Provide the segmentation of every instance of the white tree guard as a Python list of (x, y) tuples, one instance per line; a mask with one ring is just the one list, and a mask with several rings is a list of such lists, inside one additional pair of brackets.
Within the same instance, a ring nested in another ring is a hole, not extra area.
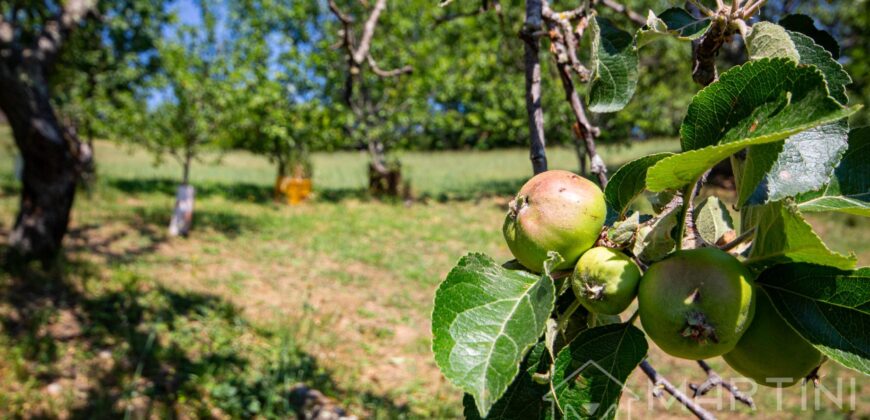
[(169, 228), (169, 236), (186, 236), (189, 232), (192, 226), (195, 196), (195, 190), (192, 185), (182, 184), (177, 188), (176, 200), (174, 209)]

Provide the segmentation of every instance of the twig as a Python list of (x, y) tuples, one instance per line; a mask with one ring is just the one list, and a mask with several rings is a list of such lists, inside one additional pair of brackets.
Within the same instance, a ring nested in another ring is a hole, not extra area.
[(760, 8), (762, 6), (766, 3), (766, 0), (759, 0), (754, 3), (750, 5), (743, 8), (741, 14), (741, 18), (745, 20), (753, 16)]
[[(710, 9), (705, 6), (701, 1), (697, 0), (690, 0), (691, 3), (696, 7), (704, 14), (707, 16), (712, 16), (716, 13)], [(724, 7), (723, 3), (722, 5), (722, 0), (717, 0), (718, 4), (720, 8)]]
[[(436, 27), (442, 24), (458, 19), (477, 16), (492, 10), (494, 10), (501, 20), (502, 17), (501, 6), (500, 2), (496, 0), (491, 2), (486, 0), (484, 0), (482, 5), (476, 10), (467, 12), (449, 13), (443, 15), (436, 18), (433, 27)], [(441, 3), (439, 6), (444, 6), (453, 1), (449, 0)]]
[(579, 299), (575, 299), (570, 306), (566, 309), (564, 313), (560, 314), (557, 320), (557, 331), (563, 331), (565, 326), (570, 318), (576, 311), (581, 306), (581, 302)]
[(697, 40), (692, 41), (693, 53), (693, 67), (692, 76), (694, 81), (702, 86), (706, 86), (718, 79), (718, 72), (716, 66), (715, 59), (719, 50), (729, 35), (726, 22), (722, 19), (713, 19), (713, 23), (704, 36)]
[(585, 109), (575, 88), (568, 69), (567, 63), (557, 63), (557, 66), (567, 100), (573, 112), (580, 132), (585, 144), (585, 150), (590, 160), (590, 171), (597, 175), (600, 184), (602, 188), (606, 187), (608, 181), (607, 176), (607, 169), (601, 157), (597, 154), (595, 142), (595, 137), (598, 133), (598, 129), (591, 125), (585, 113)]
[(654, 385), (653, 395), (658, 398), (662, 395), (661, 391), (663, 390), (669, 393), (698, 418), (704, 420), (712, 420), (716, 419), (713, 415), (675, 387), (665, 378), (658, 373), (649, 363), (646, 359), (640, 363), (640, 367)]
[(755, 233), (755, 227), (742, 233), (735, 239), (719, 247), (720, 250), (727, 252), (744, 242), (749, 238)]
[(625, 6), (619, 3), (614, 0), (600, 0), (601, 4), (615, 11), (624, 15), (637, 24), (642, 26), (646, 24), (646, 20), (644, 17)]
[(690, 249), (695, 248), (704, 243), (704, 241), (697, 229), (694, 216), (694, 199), (699, 195), (701, 188), (705, 182), (711, 170), (707, 170), (697, 181), (694, 185), (688, 197), (683, 197), (686, 203), (685, 214), (685, 222), (684, 220), (689, 237), (685, 249)]
[(544, 118), (541, 96), (541, 70), (539, 58), (539, 39), (542, 28), (542, 0), (527, 0), (525, 22), (519, 36), (525, 41), (525, 70), (526, 104), (530, 136), (530, 158), (534, 173), (538, 174), (546, 171), (548, 166), (545, 149)]
[(635, 320), (639, 317), (639, 310), (635, 310), (633, 314), (630, 317), (625, 323), (631, 325), (629, 324), (633, 324)]
[(367, 55), (367, 60), (373, 72), (377, 75), (384, 78), (393, 77), (413, 72), (413, 67), (409, 65), (406, 65), (402, 67), (391, 70), (384, 70), (379, 67), (377, 63), (371, 55)]
[(369, 17), (366, 21), (363, 28), (363, 32), (360, 38), (359, 45), (355, 52), (353, 54), (353, 60), (360, 65), (368, 54), (371, 47), (371, 43), (378, 20), (381, 13), (386, 7), (386, 0), (377, 0), (374, 7), (370, 13)]
[(670, 202), (667, 203), (658, 214), (647, 221), (641, 224), (641, 226), (652, 226), (660, 220), (666, 217), (673, 211), (679, 207), (683, 205), (683, 198), (682, 193), (678, 192), (673, 197)]
[(755, 405), (751, 397), (740, 391), (733, 383), (726, 381), (720, 376), (703, 360), (698, 360), (697, 363), (703, 369), (707, 375), (707, 379), (701, 385), (689, 384), (694, 393), (693, 399), (704, 395), (717, 386), (720, 386), (732, 394), (736, 400), (754, 409)]
[(590, 76), (590, 71), (580, 63), (576, 50), (578, 43), (573, 29), (570, 20), (581, 15), (585, 10), (585, 8), (580, 8), (565, 12), (556, 12), (551, 9), (547, 1), (543, 1), (542, 16), (551, 28), (551, 46), (556, 49), (555, 54), (556, 61), (560, 63), (569, 62), (572, 70), (580, 76), (582, 82), (588, 81)]

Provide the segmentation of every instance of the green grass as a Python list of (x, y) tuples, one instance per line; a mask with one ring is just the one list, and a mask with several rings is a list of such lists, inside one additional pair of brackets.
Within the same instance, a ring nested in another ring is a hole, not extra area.
[[(418, 201), (411, 205), (371, 200), (364, 195), (366, 156), (349, 152), (314, 155), (316, 199), (294, 208), (271, 203), (274, 167), (261, 158), (237, 151), (224, 156), (209, 155), (193, 168), (192, 181), (197, 188), (195, 230), (190, 238), (170, 239), (165, 235), (180, 169), (170, 161), (155, 167), (148, 154), (99, 141), (97, 148), (99, 178), (91, 192), (78, 195), (62, 266), (49, 270), (29, 266), (0, 274), (0, 361), (0, 399), (0, 416), (101, 416), (140, 415), (201, 417), (220, 412), (233, 417), (283, 417), (293, 410), (290, 389), (297, 381), (319, 389), (357, 415), (369, 417), (455, 417), (461, 414), (460, 394), (440, 377), (430, 353), (429, 320), (434, 290), (458, 258), (468, 251), (483, 251), (502, 261), (510, 256), (499, 232), (507, 199), (531, 174), (526, 151), (405, 153), (400, 156)], [(837, 250), (855, 249), (863, 265), (870, 262), (870, 244), (859, 235), (870, 227), (864, 218), (814, 217), (816, 228)], [(18, 204), (11, 154), (0, 157), (0, 235), (9, 232)], [(651, 141), (630, 148), (602, 146), (601, 154), (613, 168), (641, 154), (677, 149), (675, 141)], [(654, 348), (651, 357), (663, 374), (702, 380), (692, 363), (669, 360)], [(552, 168), (576, 169), (573, 150), (549, 149)], [(646, 393), (646, 379), (634, 374), (631, 384)], [(0, 150), (10, 150), (8, 136), (0, 131)], [(834, 417), (841, 415), (828, 404), (819, 415)], [(850, 376), (839, 369), (827, 368), (828, 377)], [(759, 401), (764, 408), (773, 404), (770, 391)], [(866, 389), (857, 404), (866, 413)], [(658, 415), (681, 413), (673, 406), (669, 412), (657, 407)], [(800, 391), (787, 390), (792, 403)]]

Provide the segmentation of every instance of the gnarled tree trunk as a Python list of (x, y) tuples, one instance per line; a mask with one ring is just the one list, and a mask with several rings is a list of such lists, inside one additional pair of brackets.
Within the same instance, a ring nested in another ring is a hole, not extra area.
[(6, 115), (23, 160), (22, 186), (20, 208), (14, 227), (9, 239), (10, 245), (22, 258), (48, 261), (60, 251), (62, 240), (67, 230), (70, 212), (73, 202), (80, 164), (89, 160), (89, 149), (78, 141), (74, 133), (63, 129), (50, 103), (47, 82), (40, 66), (36, 65), (15, 69), (0, 64), (0, 107)]
[(40, 259), (46, 262), (58, 253), (67, 230), (70, 213), (81, 168), (92, 164), (91, 149), (79, 142), (74, 131), (63, 129), (51, 104), (48, 77), (62, 45), (73, 29), (96, 9), (96, 0), (65, 0), (52, 16), (46, 18), (38, 32), (29, 32), (27, 28), (19, 28), (14, 18), (10, 22), (0, 13), (0, 106), (12, 128), (14, 138), (23, 160), (21, 206), (10, 239), (10, 247), (26, 259)]

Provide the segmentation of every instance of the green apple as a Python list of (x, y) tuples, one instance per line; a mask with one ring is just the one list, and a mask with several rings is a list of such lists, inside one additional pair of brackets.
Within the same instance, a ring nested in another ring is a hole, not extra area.
[(702, 248), (676, 252), (669, 257), (652, 265), (642, 277), (638, 290), (639, 316), (645, 332), (661, 349), (672, 356), (694, 360), (706, 359), (727, 353), (734, 348), (752, 321), (755, 305), (755, 295), (753, 278), (746, 268), (733, 256), (716, 248)]

